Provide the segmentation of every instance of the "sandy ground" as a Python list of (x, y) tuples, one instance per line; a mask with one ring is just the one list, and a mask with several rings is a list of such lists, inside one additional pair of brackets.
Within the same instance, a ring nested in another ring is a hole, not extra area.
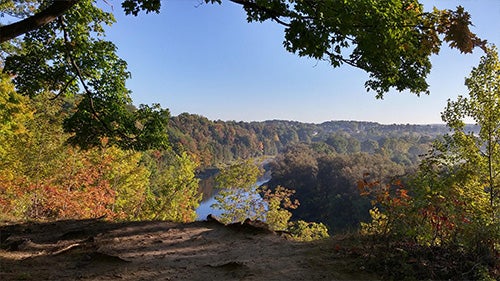
[(331, 239), (315, 242), (299, 243), (263, 229), (247, 225), (225, 226), (213, 221), (204, 221), (185, 224), (166, 222), (142, 222), (112, 223), (98, 220), (63, 221), (37, 224), (4, 225), (0, 227), (0, 280), (201, 280), (205, 281), (214, 280), (374, 280), (375, 276), (363, 271), (363, 267), (354, 262), (356, 258), (344, 251), (342, 241)]

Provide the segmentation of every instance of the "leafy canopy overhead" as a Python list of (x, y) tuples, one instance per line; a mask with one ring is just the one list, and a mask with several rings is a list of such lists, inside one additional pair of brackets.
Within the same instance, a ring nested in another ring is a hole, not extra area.
[[(19, 93), (32, 96), (48, 90), (56, 95), (80, 94), (82, 98), (73, 119), (67, 122), (67, 130), (77, 134), (74, 140), (81, 142), (105, 135), (120, 144), (134, 143), (133, 147), (144, 147), (136, 137), (142, 135), (141, 141), (155, 139), (163, 145), (167, 142), (157, 134), (167, 124), (162, 121), (168, 112), (159, 108), (145, 108), (140, 112), (130, 109), (130, 94), (124, 83), (130, 76), (125, 62), (117, 56), (114, 43), (105, 40), (104, 25), (111, 25), (115, 20), (112, 14), (99, 8), (97, 0), (71, 0), (63, 1), (41, 0), (8, 0), (0, 2), (0, 17), (7, 15), (20, 21), (0, 26), (0, 65), (6, 73), (12, 74)], [(429, 93), (426, 78), (431, 69), (430, 56), (438, 53), (443, 41), (465, 53), (470, 53), (476, 46), (484, 47), (485, 43), (469, 30), (471, 16), (460, 6), (455, 11), (435, 9), (431, 12), (424, 12), (422, 4), (416, 0), (393, 0), (383, 1), (361, 0), (352, 1), (336, 0), (227, 0), (243, 7), (250, 22), (270, 20), (284, 26), (284, 46), (287, 51), (319, 60), (327, 60), (334, 68), (346, 64), (365, 70), (371, 76), (365, 84), (367, 89), (375, 91), (380, 99), (392, 88), (400, 91), (407, 90), (416, 94)], [(124, 0), (120, 3), (126, 14), (137, 16), (142, 11), (147, 13), (160, 11), (161, 0)], [(204, 2), (221, 4), (223, 0), (204, 0)], [(143, 120), (149, 120), (148, 126), (137, 120), (141, 116)], [(144, 116), (146, 112), (154, 115)]]
[[(142, 105), (137, 109), (131, 106), (130, 92), (125, 85), (126, 79), (130, 78), (126, 62), (116, 55), (116, 46), (111, 42), (104, 40), (104, 25), (111, 25), (114, 21), (113, 15), (104, 11), (96, 6), (94, 1), (84, 0), (80, 1), (60, 1), (39, 3), (35, 1), (8, 2), (2, 6), (2, 12), (17, 16), (26, 14), (27, 10), (40, 11), (34, 16), (52, 11), (60, 5), (74, 3), (64, 13), (56, 15), (53, 20), (25, 34), (21, 41), (12, 41), (2, 44), (2, 50), (5, 57), (4, 71), (13, 75), (17, 90), (22, 94), (33, 97), (48, 91), (52, 93), (54, 99), (64, 95), (75, 96), (75, 107), (64, 123), (66, 131), (74, 134), (68, 141), (84, 148), (98, 146), (102, 137), (108, 138), (110, 142), (125, 148), (143, 150), (168, 147), (166, 127), (170, 116), (168, 110), (161, 109), (158, 105), (150, 106)], [(5, 34), (2, 29), (2, 39)]]
[[(431, 12), (423, 12), (423, 5), (416, 0), (389, 0), (385, 1), (355, 0), (234, 0), (230, 2), (241, 4), (247, 13), (248, 22), (272, 20), (285, 27), (284, 46), (287, 51), (320, 60), (327, 60), (334, 68), (346, 64), (362, 69), (370, 74), (370, 79), (365, 83), (366, 89), (375, 91), (380, 99), (391, 87), (400, 91), (407, 90), (417, 94), (429, 92), (426, 78), (431, 68), (430, 55), (438, 53), (444, 40), (453, 48), (457, 48), (464, 53), (470, 53), (477, 46), (484, 46), (484, 42), (469, 30), (471, 23), (469, 14), (461, 7), (457, 7), (456, 11), (435, 9)], [(213, 3), (221, 3), (223, 0), (204, 0)]]

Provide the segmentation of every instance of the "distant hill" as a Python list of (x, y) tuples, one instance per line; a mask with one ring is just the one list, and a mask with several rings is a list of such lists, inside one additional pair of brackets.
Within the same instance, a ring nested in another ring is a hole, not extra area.
[[(169, 129), (170, 140), (175, 149), (183, 149), (198, 157), (203, 167), (211, 166), (240, 158), (255, 157), (265, 155), (275, 155), (288, 145), (299, 143), (325, 143), (335, 148), (338, 153), (352, 153), (361, 152), (398, 154), (410, 153), (409, 161), (413, 161), (416, 155), (426, 152), (431, 142), (436, 138), (450, 132), (446, 125), (437, 124), (423, 125), (401, 124), (384, 125), (374, 122), (352, 121), (330, 121), (319, 124), (303, 123), (295, 121), (273, 120), (258, 122), (212, 121), (200, 115), (184, 113), (171, 118)], [(477, 126), (468, 126), (470, 131), (477, 131)]]

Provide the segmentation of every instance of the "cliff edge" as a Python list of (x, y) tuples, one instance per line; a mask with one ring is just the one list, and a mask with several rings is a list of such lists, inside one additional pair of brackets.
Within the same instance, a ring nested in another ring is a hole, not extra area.
[(315, 242), (298, 242), (289, 240), (281, 235), (248, 227), (225, 226), (215, 221), (203, 221), (184, 224), (168, 222), (134, 222), (114, 223), (96, 219), (90, 220), (62, 221), (43, 223), (30, 223), (0, 226), (0, 280), (205, 280), (373, 280), (377, 277), (363, 270), (362, 266), (356, 265), (356, 258), (342, 250), (342, 241), (334, 238)]

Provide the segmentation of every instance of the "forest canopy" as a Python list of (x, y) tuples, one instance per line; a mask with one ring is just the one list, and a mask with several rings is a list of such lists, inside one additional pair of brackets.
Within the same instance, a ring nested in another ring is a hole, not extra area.
[(17, 94), (9, 78), (2, 74), (0, 78), (0, 220), (33, 220), (78, 219), (104, 217), (110, 220), (141, 220), (156, 219), (187, 222), (196, 219), (195, 209), (201, 199), (198, 190), (198, 181), (195, 177), (197, 163), (186, 153), (178, 153), (171, 149), (151, 149), (144, 151), (136, 151), (129, 149), (122, 149), (105, 138), (99, 139), (99, 145), (85, 150), (68, 144), (72, 135), (63, 131), (62, 124), (74, 105), (71, 99), (59, 99), (46, 104), (46, 94), (30, 99)]

